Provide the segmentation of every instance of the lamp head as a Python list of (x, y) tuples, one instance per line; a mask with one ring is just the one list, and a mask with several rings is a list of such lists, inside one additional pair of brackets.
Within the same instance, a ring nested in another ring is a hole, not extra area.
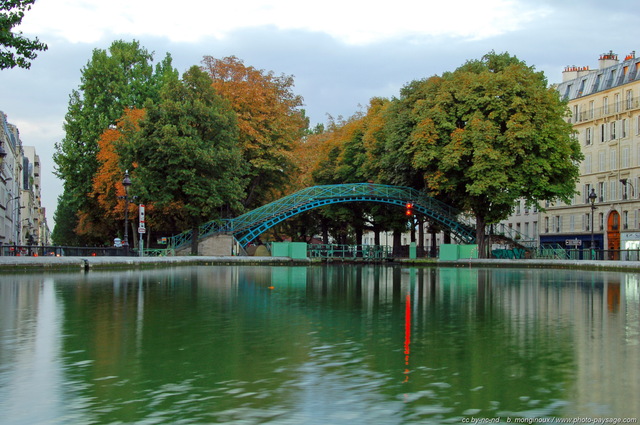
[(596, 198), (597, 200), (597, 194), (596, 196), (595, 190), (596, 189), (592, 188), (590, 193), (588, 196), (589, 199), (592, 205), (595, 204)]
[(131, 186), (132, 183), (130, 178), (129, 175), (128, 170), (126, 170), (125, 173), (124, 178), (122, 182), (123, 186), (125, 186), (125, 188), (129, 186)]

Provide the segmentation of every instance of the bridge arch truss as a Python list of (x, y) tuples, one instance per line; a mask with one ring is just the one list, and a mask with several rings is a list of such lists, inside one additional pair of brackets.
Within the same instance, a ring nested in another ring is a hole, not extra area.
[[(475, 242), (475, 227), (463, 221), (461, 212), (419, 191), (408, 187), (363, 183), (351, 184), (327, 185), (306, 188), (232, 219), (211, 221), (201, 226), (199, 237), (203, 238), (216, 234), (232, 234), (243, 248), (260, 235), (281, 222), (298, 214), (323, 206), (348, 202), (377, 202), (404, 207), (408, 203), (413, 204), (413, 211), (424, 215), (448, 229), (460, 242), (471, 243)], [(172, 237), (170, 245), (176, 249), (191, 242), (191, 231)]]

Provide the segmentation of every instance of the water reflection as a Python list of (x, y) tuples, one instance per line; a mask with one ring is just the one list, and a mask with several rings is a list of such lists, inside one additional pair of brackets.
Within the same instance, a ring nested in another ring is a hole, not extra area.
[(606, 416), (637, 417), (640, 413), (634, 395), (640, 390), (639, 275), (629, 273), (502, 269), (366, 267), (234, 267), (230, 266), (40, 275), (3, 275), (0, 285), (0, 408), (7, 423), (297, 423), (430, 423), (459, 422), (463, 416), (488, 417)]

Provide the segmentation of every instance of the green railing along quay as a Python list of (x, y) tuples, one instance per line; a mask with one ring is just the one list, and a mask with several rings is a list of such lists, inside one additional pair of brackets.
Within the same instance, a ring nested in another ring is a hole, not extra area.
[[(204, 224), (199, 228), (200, 238), (204, 238), (217, 234), (233, 235), (241, 246), (245, 247), (260, 235), (272, 227), (289, 218), (306, 211), (328, 205), (347, 202), (379, 202), (403, 207), (408, 203), (413, 204), (413, 211), (422, 214), (444, 226), (459, 240), (464, 243), (475, 243), (475, 227), (462, 221), (463, 217), (461, 212), (413, 188), (397, 186), (364, 183), (352, 184), (329, 185), (309, 187), (270, 203), (232, 219), (216, 220)], [(191, 243), (192, 233), (190, 230), (168, 239), (169, 248), (178, 249)]]

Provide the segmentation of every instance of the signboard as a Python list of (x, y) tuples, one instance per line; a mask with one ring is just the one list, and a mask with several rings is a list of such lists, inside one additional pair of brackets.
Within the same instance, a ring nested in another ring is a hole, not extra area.
[(145, 233), (146, 233), (146, 228), (144, 226), (140, 226), (138, 229), (138, 233), (142, 234)]
[(569, 239), (565, 240), (565, 245), (572, 246), (580, 246), (582, 245), (582, 241), (578, 239)]
[[(144, 204), (140, 204), (139, 207), (139, 229), (144, 229), (145, 227), (145, 206)], [(139, 233), (145, 233), (143, 232), (145, 231), (141, 232)]]

